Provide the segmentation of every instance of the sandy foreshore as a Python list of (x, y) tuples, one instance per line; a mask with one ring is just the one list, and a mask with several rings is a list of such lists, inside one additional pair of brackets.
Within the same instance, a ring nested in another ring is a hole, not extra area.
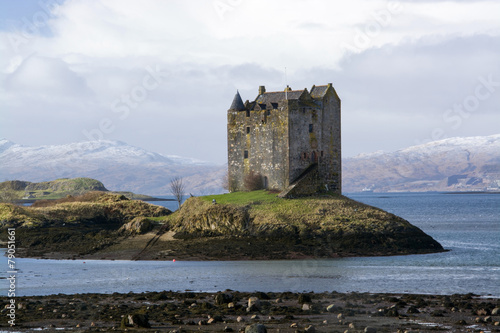
[(468, 332), (500, 332), (500, 298), (481, 297), (470, 294), (460, 295), (371, 294), (367, 293), (264, 293), (260, 292), (248, 293), (229, 291), (213, 293), (173, 292), (158, 292), (118, 294), (88, 294), (15, 297), (15, 327), (9, 327), (7, 320), (9, 311), (6, 307), (10, 299), (2, 296), (2, 320), (0, 325), (2, 331), (30, 331), (34, 330), (53, 331), (70, 330), (75, 332), (84, 331), (134, 331), (141, 330), (153, 332), (241, 332), (264, 332), (263, 325), (267, 332)]

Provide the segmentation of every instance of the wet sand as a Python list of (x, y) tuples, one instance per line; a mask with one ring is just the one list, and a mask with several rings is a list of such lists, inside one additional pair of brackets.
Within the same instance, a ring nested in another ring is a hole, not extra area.
[(6, 306), (10, 299), (1, 297), (3, 318), (0, 323), (1, 331), (30, 331), (34, 330), (53, 331), (70, 330), (74, 332), (87, 331), (102, 331), (195, 332), (239, 332), (253, 324), (265, 325), (267, 332), (456, 332), (500, 332), (499, 298), (477, 297), (471, 294), (457, 295), (374, 294), (366, 293), (264, 293), (258, 292), (246, 293), (229, 291), (213, 293), (173, 292), (168, 291), (160, 292), (117, 294), (87, 294), (16, 297), (16, 327), (9, 327)]

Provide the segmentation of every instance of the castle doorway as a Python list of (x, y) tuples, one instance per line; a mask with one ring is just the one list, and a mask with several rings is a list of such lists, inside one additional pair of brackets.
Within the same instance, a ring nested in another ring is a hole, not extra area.
[(268, 189), (268, 178), (269, 177), (265, 176), (264, 177), (263, 185), (264, 189)]

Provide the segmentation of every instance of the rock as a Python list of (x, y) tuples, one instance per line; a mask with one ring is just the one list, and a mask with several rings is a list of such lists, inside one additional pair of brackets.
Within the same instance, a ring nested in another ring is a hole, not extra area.
[(131, 221), (123, 225), (119, 228), (118, 232), (132, 234), (141, 234), (150, 231), (154, 226), (151, 220), (148, 219), (144, 217), (136, 217)]
[(367, 326), (366, 328), (365, 326), (364, 333), (375, 333), (377, 332), (376, 328)]
[(256, 320), (261, 318), (257, 315), (253, 315), (252, 317), (251, 315), (251, 320)]
[(215, 295), (215, 304), (217, 305), (221, 305), (229, 303), (233, 301), (233, 297), (232, 294), (226, 293), (219, 293)]
[(122, 319), (121, 326), (122, 328), (133, 327), (146, 328), (150, 328), (149, 320), (147, 315), (143, 314), (127, 314), (129, 315), (125, 315)]
[(223, 331), (226, 332), (232, 332), (235, 331), (231, 328), (227, 326), (226, 326)]
[(255, 297), (250, 297), (248, 300), (248, 304), (247, 311), (253, 311), (260, 310), (261, 306), (261, 303), (259, 298)]
[(230, 309), (235, 308), (235, 306), (234, 302), (230, 302), (229, 304), (228, 302), (228, 308)]
[(500, 311), (500, 308), (497, 307), (495, 308), (491, 311), (491, 315), (498, 315)]
[(305, 332), (314, 333), (316, 332), (316, 330), (314, 326), (312, 325), (310, 325), (305, 328)]
[(244, 333), (267, 333), (267, 329), (265, 325), (261, 324), (251, 324), (253, 325), (246, 326), (245, 329)]
[(223, 320), (222, 316), (218, 315), (216, 315), (212, 317), (210, 315), (209, 318), (208, 322), (209, 324), (212, 323), (223, 322)]
[(304, 311), (308, 311), (311, 310), (311, 306), (312, 308), (311, 304), (304, 303), (302, 306), (302, 310)]
[(467, 322), (466, 321), (462, 319), (463, 320), (460, 320), (455, 324), (460, 325), (467, 325)]
[(311, 296), (307, 294), (300, 294), (298, 298), (298, 302), (299, 304), (310, 303), (312, 302)]
[(337, 315), (337, 319), (341, 320), (345, 318), (344, 317), (342, 313), (341, 313)]
[(482, 320), (486, 323), (488, 323), (492, 322), (492, 318), (491, 316), (487, 316)]
[(481, 310), (477, 310), (476, 314), (480, 316), (484, 316), (488, 315), (488, 311), (485, 309), (479, 309)]
[(281, 303), (284, 301), (280, 298), (278, 298), (274, 301), (277, 303)]
[(292, 323), (290, 326), (290, 328), (297, 328), (298, 326), (298, 324), (296, 323)]
[(414, 306), (410, 306), (407, 311), (408, 314), (417, 314), (421, 312)]
[(355, 327), (354, 323), (349, 323), (349, 325), (348, 325), (350, 329), (355, 329)]
[(243, 319), (245, 318), (243, 318), (240, 316), (238, 316), (236, 320), (237, 320), (238, 323), (246, 321)]
[(207, 324), (211, 324), (216, 323), (216, 322), (214, 318), (210, 318), (207, 322)]
[(337, 309), (337, 307), (333, 304), (331, 304), (326, 307), (326, 311), (330, 312), (331, 313), (336, 311)]
[(494, 323), (494, 326), (500, 326), (500, 321), (499, 323), (498, 321)]

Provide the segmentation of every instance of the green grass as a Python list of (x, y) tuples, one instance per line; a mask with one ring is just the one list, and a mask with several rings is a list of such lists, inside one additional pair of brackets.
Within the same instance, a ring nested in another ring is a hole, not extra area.
[(215, 199), (217, 203), (222, 204), (247, 205), (245, 204), (260, 204), (264, 203), (268, 204), (273, 203), (277, 203), (287, 199), (282, 199), (277, 197), (277, 193), (271, 193), (265, 190), (257, 190), (259, 191), (245, 192), (236, 192), (224, 194), (204, 196), (200, 197), (203, 201), (212, 202), (213, 199)]

